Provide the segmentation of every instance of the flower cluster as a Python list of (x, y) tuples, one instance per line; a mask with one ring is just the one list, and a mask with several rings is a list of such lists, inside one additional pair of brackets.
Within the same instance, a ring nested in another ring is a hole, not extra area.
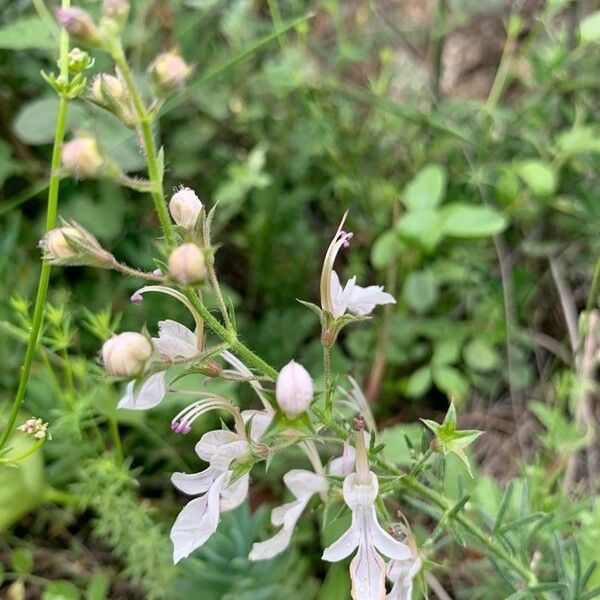
[(17, 429), (22, 432), (33, 437), (38, 440), (42, 440), (47, 438), (49, 436), (48, 431), (48, 423), (43, 421), (41, 418), (32, 417), (20, 425)]

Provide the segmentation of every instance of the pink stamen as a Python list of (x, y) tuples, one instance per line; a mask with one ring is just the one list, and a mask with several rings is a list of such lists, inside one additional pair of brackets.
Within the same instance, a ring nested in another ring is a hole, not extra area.
[(140, 303), (143, 301), (143, 296), (139, 292), (135, 292), (130, 298), (130, 301), (133, 303), (139, 304)]
[(157, 268), (151, 273), (155, 276), (158, 277), (162, 277), (163, 275), (161, 269)]

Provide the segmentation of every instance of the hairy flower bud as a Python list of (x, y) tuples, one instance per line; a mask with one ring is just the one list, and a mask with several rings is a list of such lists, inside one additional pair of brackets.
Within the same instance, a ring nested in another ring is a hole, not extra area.
[(70, 51), (68, 55), (68, 66), (69, 72), (74, 73), (80, 73), (92, 66), (93, 62), (88, 53), (74, 46)]
[(151, 77), (160, 95), (167, 95), (182, 88), (191, 74), (193, 70), (177, 52), (166, 52), (158, 55), (149, 67)]
[(91, 88), (93, 98), (99, 105), (108, 106), (113, 102), (122, 102), (127, 100), (128, 96), (127, 88), (123, 84), (118, 77), (105, 73), (97, 75), (93, 80)]
[(193, 231), (199, 216), (202, 210), (203, 205), (194, 191), (190, 188), (184, 187), (175, 193), (171, 198), (169, 205), (170, 213), (175, 223), (180, 226), (189, 231)]
[(115, 263), (115, 259), (109, 252), (104, 249), (93, 235), (76, 222), (72, 221), (64, 226), (48, 231), (39, 244), (43, 251), (43, 258), (53, 264), (68, 266), (92, 265), (101, 268), (111, 268)]
[(56, 14), (58, 23), (67, 30), (69, 34), (86, 42), (93, 44), (98, 43), (100, 39), (99, 31), (89, 14), (84, 10), (80, 8), (58, 8)]
[(104, 159), (100, 152), (96, 138), (92, 135), (82, 133), (64, 145), (62, 152), (62, 163), (68, 172), (77, 178), (88, 178), (99, 174), (104, 163)]
[(103, 17), (116, 20), (122, 23), (127, 17), (131, 6), (127, 0), (103, 0)]
[(107, 373), (112, 376), (119, 377), (134, 377), (142, 373), (145, 365), (152, 355), (152, 346), (150, 340), (142, 334), (135, 332), (125, 332), (111, 338), (105, 342), (102, 348), (102, 360)]
[(68, 242), (67, 237), (74, 240), (78, 239), (83, 241), (83, 236), (75, 227), (63, 227), (48, 231), (42, 243), (45, 252), (53, 259), (67, 259), (75, 257), (77, 253), (75, 249)]
[(282, 368), (278, 376), (276, 384), (276, 396), (277, 402), (280, 408), (288, 418), (293, 419), (309, 409), (312, 400), (314, 391), (312, 378), (305, 368), (300, 364), (292, 360)]
[(184, 285), (197, 282), (203, 279), (206, 273), (205, 257), (201, 249), (195, 243), (187, 243), (178, 247), (172, 251), (169, 257), (168, 262), (170, 276), (175, 280)]

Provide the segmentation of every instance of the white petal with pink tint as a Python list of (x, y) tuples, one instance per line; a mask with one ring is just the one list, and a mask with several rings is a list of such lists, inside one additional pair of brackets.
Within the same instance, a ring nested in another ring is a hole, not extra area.
[(162, 401), (165, 396), (167, 391), (166, 384), (166, 377), (165, 372), (160, 372), (151, 375), (141, 381), (130, 381), (127, 386), (125, 394), (118, 404), (118, 408), (124, 408), (132, 410), (146, 410), (155, 407)]
[(155, 349), (162, 358), (172, 360), (176, 358), (191, 358), (199, 353), (197, 336), (193, 332), (183, 325), (173, 320), (158, 321), (159, 331), (158, 338), (151, 338)]

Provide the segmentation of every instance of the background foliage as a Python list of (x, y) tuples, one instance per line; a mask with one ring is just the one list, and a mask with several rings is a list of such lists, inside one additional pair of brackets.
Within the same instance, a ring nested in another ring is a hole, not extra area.
[[(438, 417), (454, 397), (465, 423), (488, 431), (475, 448), (480, 465), (474, 480), (466, 481), (458, 465), (446, 473), (447, 493), (459, 502), (466, 485), (483, 520), (491, 523), (504, 510), (504, 544), (536, 551), (546, 573), (562, 573), (571, 587), (548, 591), (557, 598), (590, 599), (600, 576), (593, 564), (600, 535), (600, 506), (593, 496), (596, 470), (579, 468), (569, 490), (563, 484), (564, 468), (584, 445), (594, 457), (594, 426), (574, 421), (583, 383), (579, 368), (586, 309), (596, 308), (597, 290), (589, 291), (600, 249), (598, 86), (600, 16), (592, 2), (478, 3), (462, 0), (432, 2), (143, 0), (136, 2), (126, 39), (132, 63), (143, 83), (146, 66), (160, 50), (177, 46), (196, 71), (186, 92), (164, 107), (158, 134), (168, 151), (167, 186), (189, 185), (208, 203), (219, 202), (216, 237), (224, 243), (217, 256), (219, 273), (236, 306), (240, 331), (250, 346), (278, 368), (294, 356), (316, 371), (320, 358), (317, 319), (293, 299), (316, 299), (321, 258), (341, 214), (348, 208), (355, 235), (343, 270), (367, 281), (384, 282), (399, 300), (373, 327), (357, 327), (343, 337), (333, 360), (337, 370), (350, 369), (365, 387), (392, 456), (408, 455), (404, 437), (416, 416)], [(245, 551), (266, 525), (265, 512), (236, 511), (199, 557), (177, 570), (170, 566), (166, 529), (177, 507), (165, 473), (194, 461), (190, 443), (169, 433), (171, 407), (146, 415), (115, 415), (116, 390), (104, 382), (94, 354), (119, 319), (122, 327), (136, 329), (163, 316), (164, 307), (151, 297), (133, 310), (127, 303), (136, 283), (104, 270), (56, 269), (51, 284), (52, 302), (26, 405), (28, 412), (50, 421), (54, 439), (16, 471), (1, 465), (0, 523), (7, 536), (1, 544), (6, 588), (16, 599), (23, 584), (32, 598), (190, 597), (200, 585), (209, 598), (347, 598), (346, 573), (335, 566), (324, 572), (314, 540), (315, 522), (306, 522), (293, 549), (272, 564), (247, 564)], [(26, 1), (0, 1), (0, 331), (1, 399), (6, 405), (14, 395), (39, 263), (36, 245), (43, 232), (43, 200), (57, 103), (39, 74), (56, 60), (55, 28)], [(77, 219), (117, 256), (130, 263), (150, 268), (157, 223), (146, 197), (106, 181), (65, 181), (61, 183), (60, 214)], [(436, 573), (453, 596), (467, 598), (518, 597), (481, 555), (460, 563), (461, 549), (439, 539), (444, 567)], [(69, 130), (94, 130), (105, 149), (132, 174), (144, 166), (132, 134), (91, 104), (80, 100), (71, 107)], [(278, 475), (287, 465), (276, 465), (251, 501), (256, 506), (280, 496)], [(118, 420), (128, 461), (118, 467), (102, 453), (115, 445), (107, 434)], [(431, 524), (418, 506), (406, 509), (421, 517), (424, 539)], [(169, 317), (186, 319), (176, 306), (169, 306)], [(315, 11), (291, 30), (284, 24)], [(81, 5), (95, 13), (99, 5), (89, 0)], [(109, 68), (98, 54), (95, 71)], [(41, 509), (16, 503), (25, 496)], [(510, 496), (500, 489), (511, 479)]]

